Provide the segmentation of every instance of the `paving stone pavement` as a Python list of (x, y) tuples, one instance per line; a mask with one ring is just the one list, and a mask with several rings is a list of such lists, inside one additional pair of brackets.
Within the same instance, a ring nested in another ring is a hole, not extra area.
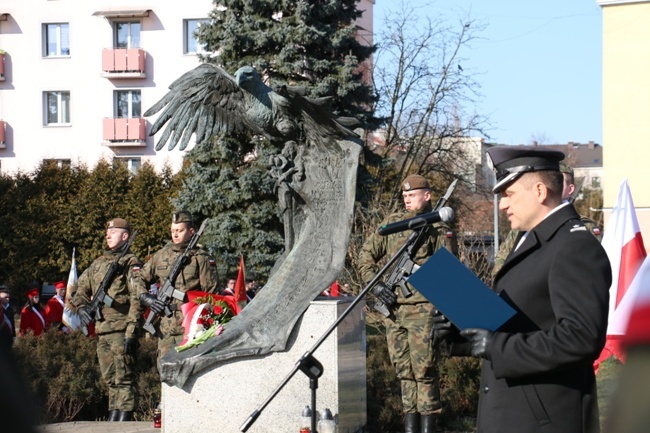
[(160, 433), (163, 431), (159, 428), (154, 428), (152, 421), (117, 422), (99, 421), (81, 421), (77, 422), (73, 422), (50, 424), (41, 426), (36, 430), (40, 433), (129, 433)]

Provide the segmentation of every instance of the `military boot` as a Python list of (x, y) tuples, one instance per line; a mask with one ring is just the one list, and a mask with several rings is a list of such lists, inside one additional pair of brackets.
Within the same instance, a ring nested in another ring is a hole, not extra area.
[(119, 421), (133, 421), (133, 412), (131, 411), (121, 411), (120, 414)]
[(436, 424), (436, 416), (434, 415), (421, 415), (420, 421), (421, 429), (421, 433), (433, 433), (435, 432)]
[(420, 414), (416, 412), (414, 413), (405, 413), (405, 426), (404, 433), (419, 433), (419, 426)]
[(108, 417), (108, 421), (118, 421), (120, 417), (120, 411), (119, 409), (116, 409), (109, 411)]

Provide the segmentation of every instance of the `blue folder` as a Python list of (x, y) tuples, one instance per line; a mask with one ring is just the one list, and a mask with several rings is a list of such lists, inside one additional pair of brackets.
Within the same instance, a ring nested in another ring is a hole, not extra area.
[(408, 281), (454, 324), (460, 329), (473, 328), (480, 328), (495, 331), (515, 314), (515, 310), (486, 285), (470, 270), (448, 251), (442, 247), (415, 272), (411, 276)]

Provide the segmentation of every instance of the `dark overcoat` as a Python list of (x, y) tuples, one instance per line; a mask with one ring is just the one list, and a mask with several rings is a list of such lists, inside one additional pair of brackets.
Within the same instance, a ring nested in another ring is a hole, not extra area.
[(599, 355), (604, 345), (606, 335), (611, 268), (606, 253), (594, 236), (586, 229), (572, 205), (565, 205), (549, 215), (530, 232), (520, 247), (509, 255), (502, 268), (495, 277), (494, 290), (517, 310), (517, 314), (498, 331), (487, 351), (488, 359), (483, 363), (478, 414), (478, 433), (526, 432), (582, 433), (598, 431), (598, 413), (593, 362)]

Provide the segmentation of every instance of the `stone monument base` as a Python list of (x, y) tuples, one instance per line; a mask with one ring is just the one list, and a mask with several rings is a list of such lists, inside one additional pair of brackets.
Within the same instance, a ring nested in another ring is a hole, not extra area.
[[(162, 384), (162, 433), (210, 432), (231, 433), (239, 432), (242, 425), (271, 395), (293, 369), (300, 358), (304, 355), (347, 308), (355, 298), (318, 298), (312, 302), (293, 330), (287, 344), (287, 351), (263, 356), (245, 357), (215, 365), (190, 378), (182, 389)], [(366, 424), (366, 346), (364, 303), (360, 302), (312, 355), (323, 365), (323, 375), (319, 378), (316, 393), (316, 410), (330, 409), (337, 423), (337, 433), (361, 432)], [(299, 370), (261, 412), (247, 432), (254, 433), (299, 433), (301, 414), (306, 405), (311, 405), (310, 379)]]

